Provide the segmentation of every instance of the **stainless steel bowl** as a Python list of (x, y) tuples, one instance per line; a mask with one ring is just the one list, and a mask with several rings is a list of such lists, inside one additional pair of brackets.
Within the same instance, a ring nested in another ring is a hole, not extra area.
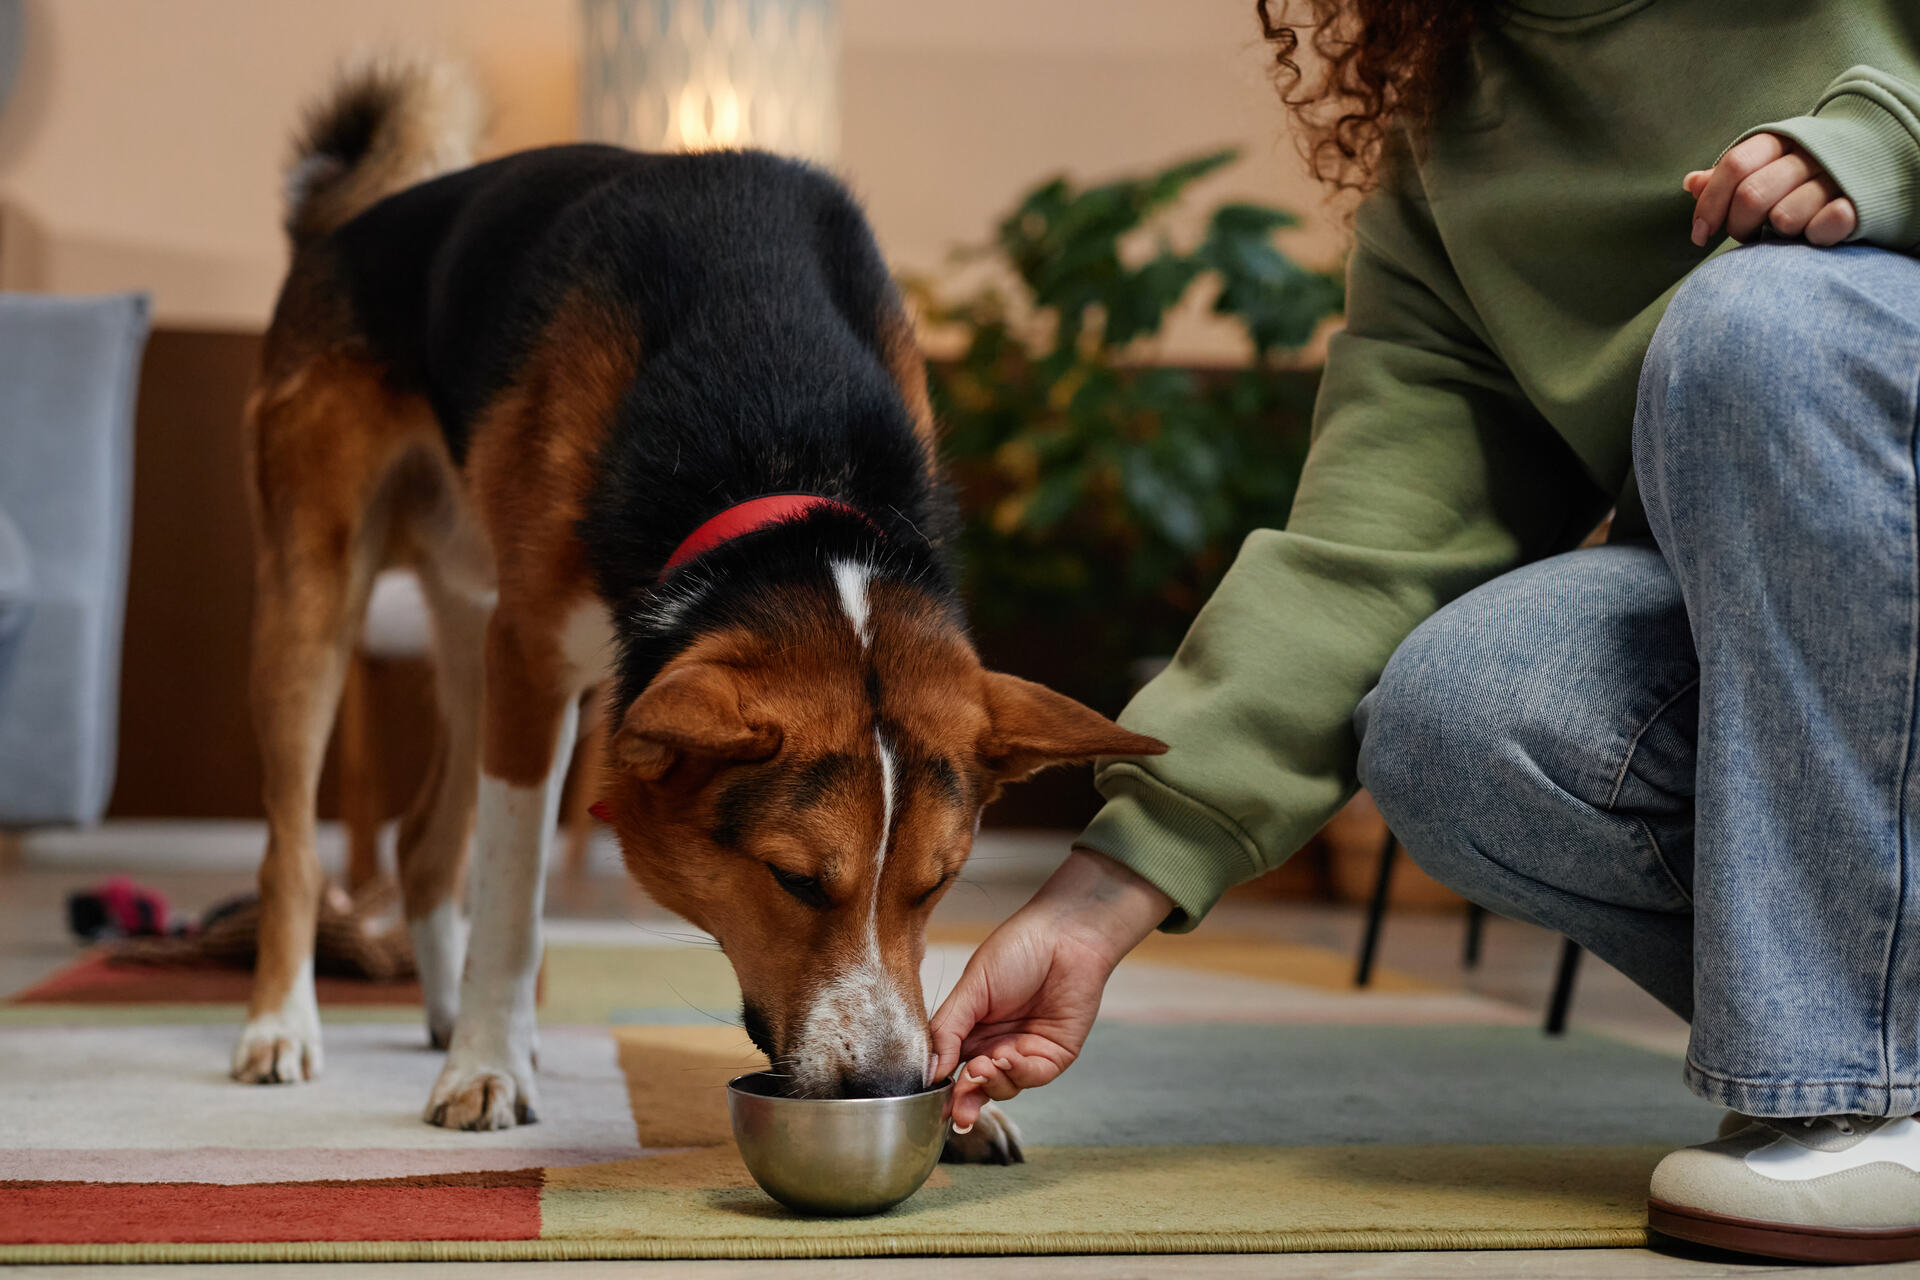
[(949, 1104), (951, 1081), (915, 1094), (889, 1098), (801, 1099), (778, 1096), (778, 1080), (763, 1072), (737, 1077), (729, 1083), (728, 1100), (734, 1134), (745, 1164), (763, 1190), (789, 1208), (806, 1214), (848, 1216), (877, 1214), (903, 1201), (922, 1186), (937, 1164), (950, 1127)]

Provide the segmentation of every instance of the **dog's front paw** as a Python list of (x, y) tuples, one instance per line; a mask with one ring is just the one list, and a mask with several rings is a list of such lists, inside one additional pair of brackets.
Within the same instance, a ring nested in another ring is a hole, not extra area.
[(318, 1078), (322, 1068), (322, 1050), (317, 1016), (283, 1012), (252, 1018), (245, 1026), (233, 1051), (230, 1074), (237, 1081), (257, 1084), (298, 1083)]
[(1012, 1120), (993, 1103), (989, 1102), (983, 1108), (971, 1129), (966, 1133), (950, 1132), (940, 1160), (947, 1163), (974, 1163), (1007, 1165), (1024, 1162), (1019, 1130)]
[(423, 1117), (428, 1123), (447, 1128), (470, 1130), (495, 1130), (536, 1122), (538, 1108), (531, 1053), (488, 1055), (463, 1053), (457, 1044), (436, 1081)]

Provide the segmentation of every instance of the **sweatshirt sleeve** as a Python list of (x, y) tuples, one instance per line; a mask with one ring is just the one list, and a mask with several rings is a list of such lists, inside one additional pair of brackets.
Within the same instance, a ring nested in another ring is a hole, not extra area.
[(1760, 126), (1735, 142), (1765, 131), (1792, 140), (1818, 162), (1855, 206), (1859, 222), (1852, 239), (1907, 253), (1920, 247), (1920, 85), (1872, 67), (1856, 65), (1828, 85), (1808, 114)]
[(1354, 711), (1404, 636), (1447, 601), (1522, 561), (1574, 545), (1603, 513), (1606, 500), (1483, 342), (1419, 201), (1377, 193), (1359, 211), (1349, 272), (1348, 327), (1333, 338), (1316, 407), (1312, 441), (1287, 528), (1252, 533), (1165, 672), (1141, 691), (1119, 718), (1123, 726), (1168, 742), (1163, 757), (1106, 759), (1095, 776), (1106, 803), (1077, 842), (1135, 869), (1177, 903), (1163, 929), (1191, 930), (1226, 889), (1276, 866), (1307, 841), (1357, 788)]

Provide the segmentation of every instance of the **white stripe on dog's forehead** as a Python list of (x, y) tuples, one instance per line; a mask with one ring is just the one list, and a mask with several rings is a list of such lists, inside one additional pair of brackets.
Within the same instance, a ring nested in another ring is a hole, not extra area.
[(877, 727), (874, 736), (881, 776), (881, 829), (874, 854), (867, 929), (868, 962), (878, 970), (880, 963), (878, 930), (877, 926), (882, 878), (891, 841), (895, 803), (896, 772), (893, 751)]
[(851, 623), (864, 648), (870, 645), (868, 586), (872, 576), (872, 566), (839, 559), (832, 564), (832, 572), (843, 610)]
[(874, 737), (880, 769), (881, 803), (881, 827), (874, 854), (870, 889), (864, 964), (875, 982), (883, 983), (887, 981), (882, 960), (878, 927), (881, 887), (892, 834), (895, 799), (894, 794), (896, 775), (893, 753), (880, 730), (875, 728)]
[(895, 765), (892, 749), (877, 727), (874, 734), (881, 770), (882, 806), (882, 823), (881, 834), (875, 857), (876, 899), (879, 874), (884, 865), (889, 848), (892, 832), (896, 782)]
[(880, 775), (882, 824), (874, 853), (863, 953), (858, 961), (822, 987), (804, 1021), (788, 1063), (796, 1089), (804, 1095), (825, 1095), (844, 1070), (885, 1061), (892, 1055), (905, 1055), (900, 1061), (918, 1063), (928, 1051), (925, 1017), (914, 1014), (915, 1003), (885, 968), (877, 925), (882, 880), (892, 832), (898, 775), (894, 751), (878, 728), (874, 733)]

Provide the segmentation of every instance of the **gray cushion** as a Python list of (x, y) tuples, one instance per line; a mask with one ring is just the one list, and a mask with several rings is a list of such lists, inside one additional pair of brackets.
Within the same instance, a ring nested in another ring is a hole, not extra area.
[(4, 510), (0, 510), (0, 712), (3, 712), (6, 688), (19, 642), (32, 611), (30, 592), (32, 579), (31, 560), (25, 541)]
[(31, 616), (19, 640), (5, 699), (0, 701), (0, 825), (94, 821), (101, 815), (110, 793), (117, 740), (118, 683), (130, 520), (133, 411), (140, 357), (149, 324), (144, 295), (70, 298), (0, 293), (0, 503), (22, 535), (32, 558)]

